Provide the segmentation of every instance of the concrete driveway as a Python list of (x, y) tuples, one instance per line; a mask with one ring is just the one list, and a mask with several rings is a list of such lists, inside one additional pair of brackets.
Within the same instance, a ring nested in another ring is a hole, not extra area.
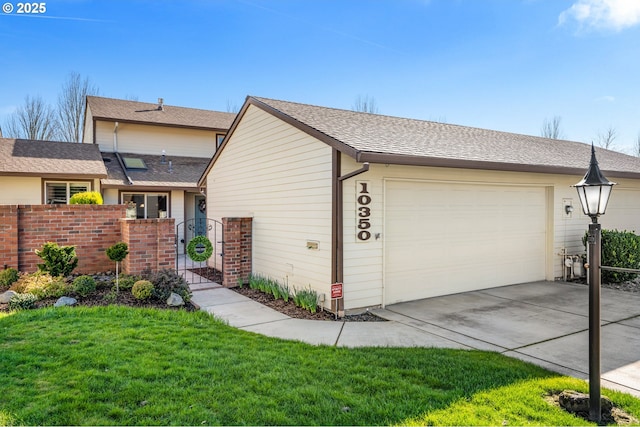
[[(495, 351), (542, 366), (556, 372), (588, 380), (588, 286), (561, 282), (535, 282), (390, 305), (377, 313), (388, 319), (430, 333), (471, 348)], [(640, 294), (602, 289), (601, 296), (602, 323), (601, 336), (601, 357), (602, 385), (640, 396)]]

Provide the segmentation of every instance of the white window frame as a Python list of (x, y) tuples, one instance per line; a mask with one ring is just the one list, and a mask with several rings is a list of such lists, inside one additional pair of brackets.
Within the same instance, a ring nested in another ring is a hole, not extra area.
[[(89, 181), (67, 181), (45, 180), (44, 183), (44, 195), (43, 199), (45, 204), (68, 204), (71, 197), (72, 196), (77, 193), (87, 191), (92, 191), (92, 183)], [(56, 200), (48, 198), (49, 188), (50, 185), (56, 185), (58, 186), (65, 185), (66, 187), (65, 201), (62, 203), (62, 199), (59, 199), (61, 203), (55, 203), (49, 200)], [(84, 186), (85, 190), (71, 192), (71, 186)]]
[(120, 200), (122, 204), (126, 204), (125, 200), (125, 196), (130, 195), (144, 195), (144, 218), (140, 219), (148, 219), (148, 207), (149, 205), (148, 200), (148, 196), (166, 196), (166, 209), (167, 217), (169, 217), (169, 213), (170, 195), (168, 192), (143, 192), (129, 191), (125, 192), (123, 191), (120, 195)]

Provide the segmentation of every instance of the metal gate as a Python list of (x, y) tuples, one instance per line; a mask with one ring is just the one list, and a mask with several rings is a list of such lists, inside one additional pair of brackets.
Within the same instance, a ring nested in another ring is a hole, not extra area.
[[(223, 228), (221, 222), (210, 218), (192, 218), (176, 225), (176, 272), (186, 278), (190, 284), (208, 282), (222, 283), (223, 266), (222, 259), (224, 249)], [(211, 255), (204, 260), (207, 250), (211, 250)], [(201, 238), (194, 240), (197, 236), (205, 236), (206, 240)]]

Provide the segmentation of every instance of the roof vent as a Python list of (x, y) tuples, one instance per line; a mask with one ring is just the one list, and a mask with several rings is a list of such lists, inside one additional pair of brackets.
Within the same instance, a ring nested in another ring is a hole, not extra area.
[(163, 109), (163, 98), (158, 98), (158, 110), (163, 111), (164, 107)]

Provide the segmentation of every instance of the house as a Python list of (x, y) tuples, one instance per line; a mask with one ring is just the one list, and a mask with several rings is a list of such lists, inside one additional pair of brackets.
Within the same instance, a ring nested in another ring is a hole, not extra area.
[[(573, 184), (578, 183), (588, 168), (591, 147), (585, 144), (447, 124), (349, 111), (248, 96), (220, 149), (214, 154), (199, 182), (206, 187), (208, 217), (252, 217), (252, 270), (297, 288), (310, 286), (320, 294), (326, 307), (334, 308), (330, 301), (331, 283), (344, 283), (344, 309), (378, 306), (442, 295), (521, 283), (561, 278), (566, 274), (564, 254), (579, 254), (585, 252), (581, 241), (590, 219), (582, 214)], [(616, 182), (606, 215), (600, 219), (604, 229), (640, 230), (640, 158), (597, 148), (597, 159), (605, 175)]]
[(66, 204), (73, 193), (87, 191), (99, 191), (101, 179), (107, 179), (107, 171), (98, 146), (45, 141), (0, 138), (0, 204)]
[[(206, 216), (204, 198), (197, 184), (202, 172), (222, 141), (236, 114), (166, 105), (161, 98), (157, 104), (92, 96), (87, 96), (83, 143), (97, 145), (104, 158), (108, 176), (101, 180), (101, 191), (106, 204), (129, 204), (136, 207), (136, 218), (152, 218), (173, 217), (178, 225), (187, 220), (197, 218), (202, 222)], [(189, 239), (182, 235), (178, 239), (184, 242)]]

